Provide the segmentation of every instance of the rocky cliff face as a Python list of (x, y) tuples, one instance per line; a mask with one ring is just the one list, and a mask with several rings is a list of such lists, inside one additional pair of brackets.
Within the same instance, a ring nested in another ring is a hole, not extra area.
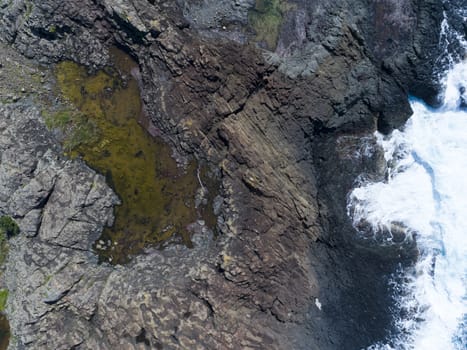
[(217, 240), (200, 229), (192, 250), (179, 246), (161, 251), (151, 249), (125, 266), (98, 265), (91, 246), (104, 225), (112, 223), (112, 207), (118, 200), (100, 176), (80, 162), (65, 160), (39, 117), (37, 102), (20, 102), (0, 106), (2, 128), (0, 177), (1, 211), (17, 218), (24, 233), (12, 240), (3, 280), (10, 292), (7, 309), (13, 337), (10, 348), (155, 349), (359, 349), (386, 337), (391, 329), (391, 316), (386, 312), (392, 301), (387, 281), (402, 256), (413, 258), (407, 246), (396, 252), (375, 251), (352, 239), (353, 231), (345, 212), (346, 194), (359, 174), (385, 175), (371, 134), (377, 129), (385, 133), (402, 125), (409, 115), (408, 92), (434, 102), (437, 90), (431, 81), (433, 60), (438, 56), (437, 47), (443, 10), (440, 0), (332, 1), (149, 1), (137, 0), (27, 1), (0, 1), (0, 38), (29, 59), (45, 64), (71, 59), (94, 70), (110, 64), (108, 49), (115, 44), (133, 56), (140, 66), (142, 95), (147, 113), (163, 137), (170, 143), (181, 163), (194, 156), (218, 171), (222, 181)]

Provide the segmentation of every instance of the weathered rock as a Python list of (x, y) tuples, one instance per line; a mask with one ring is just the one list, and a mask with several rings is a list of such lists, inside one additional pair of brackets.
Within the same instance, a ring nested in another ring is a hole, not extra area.
[(44, 209), (39, 235), (39, 239), (52, 244), (63, 245), (69, 248), (88, 250), (101, 233), (103, 225), (111, 226), (113, 221), (113, 207), (118, 201), (115, 195), (108, 188), (102, 175), (98, 175), (77, 163), (71, 163), (64, 166), (60, 171), (54, 184), (53, 191), (49, 196), (47, 205)]
[[(40, 318), (49, 313), (87, 272), (83, 263), (97, 261), (89, 251), (92, 240), (92, 232), (100, 232), (104, 224), (111, 223), (113, 219), (112, 206), (119, 201), (105, 183), (103, 177), (96, 174), (81, 162), (62, 159), (59, 148), (41, 120), (40, 114), (32, 105), (0, 105), (1, 123), (4, 123), (0, 139), (2, 200), (0, 206), (2, 213), (14, 217), (25, 234), (10, 240), (9, 264), (6, 269), (3, 282), (10, 291), (8, 307), (15, 312), (15, 317), (10, 317), (12, 328), (22, 329), (21, 342), (31, 341), (37, 347), (37, 340), (28, 333), (37, 329), (36, 324)], [(62, 222), (71, 223), (75, 226), (85, 225), (87, 230), (73, 230), (71, 238), (60, 234), (60, 240), (51, 239), (56, 224)], [(80, 196), (80, 189), (85, 184), (89, 187), (94, 186), (92, 190), (87, 190)], [(72, 194), (74, 206), (63, 201)], [(31, 239), (38, 231), (47, 233)], [(54, 213), (55, 222), (50, 222), (50, 212)], [(30, 328), (24, 326), (25, 322), (30, 324)], [(40, 331), (36, 336), (41, 339)], [(102, 192), (96, 197), (96, 191)], [(43, 328), (43, 335), (48, 329)]]
[[(222, 200), (217, 202), (219, 237), (214, 242), (206, 231), (195, 238), (195, 249), (176, 247), (161, 251), (149, 250), (125, 267), (99, 265), (90, 247), (104, 225), (112, 222), (111, 208), (117, 201), (100, 176), (81, 163), (63, 160), (31, 106), (18, 105), (0, 108), (6, 145), (0, 165), (0, 210), (15, 216), (31, 238), (23, 235), (13, 240), (5, 278), (11, 294), (7, 311), (17, 343), (11, 348), (49, 348), (130, 349), (134, 348), (199, 349), (291, 348), (306, 349), (362, 348), (385, 337), (391, 325), (387, 276), (398, 262), (396, 256), (385, 257), (348, 239), (354, 232), (346, 215), (345, 198), (356, 176), (363, 172), (381, 174), (379, 152), (370, 147), (363, 152), (358, 139), (370, 140), (376, 128), (385, 132), (402, 125), (411, 112), (405, 96), (408, 92), (433, 99), (437, 87), (421, 88), (422, 83), (430, 84), (433, 56), (419, 53), (433, 50), (440, 26), (440, 1), (321, 1), (289, 0), (274, 52), (261, 51), (246, 42), (250, 36), (240, 32), (254, 1), (225, 1), (177, 2), (132, 0), (63, 2), (58, 0), (36, 1), (17, 0), (0, 5), (0, 36), (25, 55), (45, 63), (69, 58), (95, 69), (108, 63), (108, 44), (118, 44), (140, 62), (142, 94), (148, 116), (173, 146), (180, 160), (192, 154), (218, 168), (222, 176)], [(12, 120), (19, 120), (16, 128), (7, 127)], [(386, 33), (379, 23), (389, 25)], [(379, 13), (381, 21), (371, 21)], [(31, 132), (43, 138), (28, 137)], [(31, 125), (21, 128), (26, 119)]]

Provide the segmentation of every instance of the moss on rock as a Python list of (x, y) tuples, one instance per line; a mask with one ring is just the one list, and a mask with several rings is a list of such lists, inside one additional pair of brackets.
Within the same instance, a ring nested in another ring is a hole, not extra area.
[(2, 216), (0, 219), (0, 237), (4, 237), (9, 238), (14, 236), (18, 234), (20, 230), (17, 224), (14, 219), (9, 216)]
[(8, 296), (9, 293), (7, 289), (0, 289), (0, 312), (3, 312), (5, 310), (6, 302), (7, 302)]
[(291, 6), (284, 0), (256, 0), (256, 6), (249, 11), (249, 20), (250, 24), (256, 33), (256, 42), (265, 43), (268, 49), (273, 50), (276, 48), (280, 30), (284, 14)]

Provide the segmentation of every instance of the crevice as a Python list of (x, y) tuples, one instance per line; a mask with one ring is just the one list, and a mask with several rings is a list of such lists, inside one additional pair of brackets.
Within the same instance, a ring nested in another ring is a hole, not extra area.
[(92, 252), (92, 250), (87, 248), (72, 247), (63, 245), (55, 242), (44, 242), (47, 244), (51, 246), (59, 247), (62, 248), (76, 251), (85, 252)]
[(316, 243), (325, 245), (326, 247), (332, 249), (336, 249), (336, 246), (332, 244), (328, 241), (320, 237), (316, 239), (315, 242)]
[(40, 200), (38, 204), (34, 207), (31, 209), (44, 209), (48, 203), (53, 192), (55, 188), (55, 180), (54, 178), (54, 182), (47, 195)]
[(209, 317), (214, 317), (215, 311), (213, 306), (207, 298), (202, 296), (191, 290), (190, 293), (195, 297), (201, 301), (207, 308), (209, 312), (208, 318)]

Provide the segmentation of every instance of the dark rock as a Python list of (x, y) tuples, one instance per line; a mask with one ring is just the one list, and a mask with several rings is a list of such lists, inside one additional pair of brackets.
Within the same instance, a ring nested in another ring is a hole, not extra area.
[[(52, 152), (51, 135), (43, 132), (43, 138), (14, 142), (2, 152), (0, 198), (3, 204), (18, 191), (11, 208), (22, 218), (29, 237), (14, 238), (5, 276), (10, 292), (8, 314), (17, 343), (12, 348), (71, 348), (128, 349), (144, 347), (175, 349), (217, 348), (320, 349), (363, 348), (387, 337), (392, 321), (387, 309), (393, 304), (387, 278), (401, 261), (398, 254), (375, 250), (353, 240), (355, 232), (346, 213), (346, 195), (361, 172), (382, 177), (381, 156), (371, 135), (377, 129), (386, 133), (402, 125), (411, 113), (406, 94), (414, 94), (433, 102), (439, 87), (431, 83), (441, 21), (441, 1), (321, 1), (289, 0), (274, 52), (267, 52), (247, 43), (250, 36), (241, 34), (253, 1), (178, 1), (112, 0), (71, 2), (15, 0), (0, 9), (0, 37), (26, 56), (47, 64), (68, 58), (94, 69), (109, 64), (108, 45), (118, 45), (137, 59), (140, 66), (142, 95), (149, 118), (172, 146), (180, 162), (193, 155), (218, 169), (222, 177), (222, 198), (217, 203), (219, 237), (215, 241), (208, 235), (194, 237), (194, 250), (176, 246), (162, 251), (150, 250), (126, 266), (97, 265), (95, 256), (89, 249), (104, 225), (112, 221), (111, 209), (117, 201), (100, 176), (80, 162), (66, 162)], [(0, 109), (4, 116), (29, 117), (34, 128), (13, 128), (8, 131), (29, 133), (42, 128), (37, 113), (24, 107), (22, 113)], [(37, 169), (52, 171), (48, 182), (38, 176)], [(404, 263), (410, 263), (414, 256), (408, 249)], [(42, 220), (31, 214), (32, 210), (42, 210)], [(49, 163), (46, 168), (36, 165), (37, 158)], [(26, 182), (30, 184), (26, 192), (19, 190)]]

